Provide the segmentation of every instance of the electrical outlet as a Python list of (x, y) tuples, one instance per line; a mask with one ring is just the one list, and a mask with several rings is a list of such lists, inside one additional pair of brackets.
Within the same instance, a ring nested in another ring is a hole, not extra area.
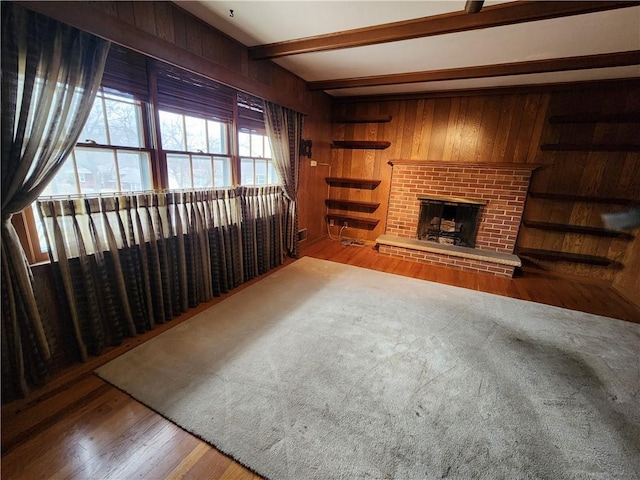
[(346, 228), (348, 228), (348, 224), (347, 221), (344, 221), (343, 223), (343, 227)]
[(335, 222), (334, 219), (330, 219), (329, 221), (329, 225), (332, 226), (334, 226)]

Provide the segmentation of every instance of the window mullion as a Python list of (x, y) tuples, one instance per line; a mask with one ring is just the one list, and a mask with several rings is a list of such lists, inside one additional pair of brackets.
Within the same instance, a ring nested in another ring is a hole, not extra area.
[(211, 166), (211, 176), (210, 181), (211, 179), (211, 184), (212, 188), (215, 188), (215, 173), (214, 169), (215, 167), (214, 156), (211, 154), (210, 153), (209, 159)]
[(189, 151), (187, 139), (186, 124), (186, 117), (185, 115), (181, 115), (182, 122), (183, 126), (183, 139), (184, 151)]
[(262, 135), (262, 146), (263, 158), (265, 161), (265, 184), (268, 185), (270, 184), (269, 173), (269, 164), (268, 160), (266, 156), (266, 135)]
[(205, 130), (206, 150), (207, 154), (209, 154), (209, 159), (211, 166), (211, 179), (210, 177), (212, 187), (216, 186), (215, 185), (214, 165), (213, 156), (211, 156), (210, 148), (209, 125), (209, 121), (206, 119), (204, 119)]
[(191, 181), (190, 184), (192, 189), (196, 188), (195, 187), (194, 179), (193, 160), (193, 155), (191, 154), (189, 154), (189, 165), (190, 177)]
[(80, 185), (80, 182), (78, 170), (75, 153), (75, 150), (72, 150), (72, 154), (71, 156), (73, 164), (73, 169), (76, 186), (76, 191), (79, 195), (80, 194), (82, 193)]
[(230, 148), (229, 152), (231, 155), (231, 179), (232, 185), (241, 185), (241, 164), (239, 152), (239, 122), (238, 99), (238, 94), (236, 92), (233, 104), (231, 128), (226, 130), (231, 130), (227, 134)]
[(113, 153), (115, 169), (116, 183), (118, 192), (122, 192), (121, 183), (119, 166), (118, 157), (118, 153), (116, 149), (113, 149)]
[(101, 88), (101, 92), (103, 95), (99, 98), (101, 98), (103, 115), (105, 126), (105, 130), (107, 142), (108, 146), (112, 144), (111, 139), (109, 122), (108, 121), (106, 99), (105, 101), (104, 91)]
[(152, 149), (152, 168), (153, 180), (152, 185), (154, 189), (159, 189), (168, 188), (168, 171), (166, 155), (163, 149), (160, 127), (158, 91), (157, 80), (157, 71), (155, 67), (155, 62), (148, 58), (146, 60), (148, 96), (149, 101), (146, 112), (147, 119), (146, 126), (148, 130), (148, 137), (149, 145)]
[(205, 131), (205, 135), (206, 143), (205, 148), (206, 146), (206, 151), (209, 155), (211, 152), (210, 153), (209, 138), (209, 121), (206, 119), (204, 119)]

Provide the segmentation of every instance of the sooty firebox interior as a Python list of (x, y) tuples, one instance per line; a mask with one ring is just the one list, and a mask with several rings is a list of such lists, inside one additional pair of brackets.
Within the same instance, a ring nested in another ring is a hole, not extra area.
[(486, 202), (461, 198), (449, 197), (437, 197), (419, 197), (421, 203), (419, 217), (417, 239), (436, 242), (442, 244), (454, 245), (474, 248), (482, 209)]

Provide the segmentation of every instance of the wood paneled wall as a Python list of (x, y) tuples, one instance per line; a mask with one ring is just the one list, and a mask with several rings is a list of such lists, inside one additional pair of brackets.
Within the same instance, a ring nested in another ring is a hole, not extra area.
[(333, 140), (383, 140), (391, 142), (391, 146), (384, 150), (332, 149), (331, 176), (381, 179), (381, 184), (374, 190), (364, 190), (332, 186), (330, 194), (332, 198), (380, 202), (380, 207), (368, 216), (380, 219), (380, 223), (372, 230), (349, 228), (343, 232), (346, 236), (371, 241), (384, 233), (392, 168), (386, 163), (393, 159), (405, 159), (469, 163), (535, 162), (538, 145), (544, 122), (548, 99), (548, 94), (522, 94), (420, 99), (359, 103), (336, 103), (334, 110), (337, 116), (390, 114), (393, 118), (389, 123), (334, 124)]
[[(327, 195), (327, 186), (324, 178), (328, 176), (331, 152), (331, 106), (326, 102), (322, 102), (318, 105), (313, 105), (313, 115), (304, 118), (303, 138), (312, 141), (312, 158), (303, 157), (300, 161), (300, 167), (298, 193), (299, 213), (299, 229), (307, 229), (307, 243), (311, 243), (327, 235), (326, 223), (324, 219), (325, 213), (324, 199)], [(312, 161), (317, 164), (311, 167)]]
[[(378, 189), (368, 190), (331, 186), (330, 197), (335, 198), (380, 202), (379, 210), (365, 215), (381, 220), (373, 230), (347, 228), (343, 235), (369, 241), (384, 233), (391, 171), (386, 162), (392, 159), (406, 159), (469, 163), (513, 162), (542, 164), (533, 174), (531, 190), (539, 192), (564, 193), (606, 197), (619, 197), (640, 200), (640, 158), (638, 152), (557, 152), (540, 150), (541, 145), (551, 143), (638, 144), (638, 123), (549, 124), (549, 116), (587, 113), (608, 114), (640, 111), (640, 83), (624, 83), (620, 88), (578, 87), (573, 91), (519, 93), (376, 101), (335, 101), (334, 114), (341, 116), (391, 114), (393, 119), (388, 123), (335, 123), (333, 129), (333, 140), (387, 140), (392, 145), (385, 150), (332, 149), (331, 176), (376, 178), (382, 181)], [(521, 228), (517, 248), (544, 249), (605, 256), (619, 263), (618, 268), (592, 266), (578, 263), (535, 261), (534, 267), (565, 275), (575, 275), (612, 282), (618, 285), (638, 285), (638, 242), (587, 235)], [(600, 214), (625, 207), (592, 203), (542, 201), (528, 197), (525, 218), (532, 220), (602, 227)]]
[(318, 96), (330, 101), (325, 93), (308, 91), (305, 81), (271, 61), (254, 61), (249, 59), (248, 50), (245, 46), (222, 33), (182, 9), (173, 2), (112, 1), (72, 2), (22, 1), (23, 6), (147, 55), (190, 70), (241, 90), (310, 115), (310, 108)]
[[(545, 166), (534, 173), (530, 190), (536, 192), (570, 194), (598, 198), (618, 198), (633, 199), (640, 202), (640, 152), (595, 151), (539, 151), (538, 158)], [(543, 269), (609, 281), (619, 278), (638, 277), (630, 263), (640, 252), (633, 253), (633, 243), (625, 239), (601, 237), (590, 235), (544, 231), (525, 227), (521, 230), (518, 245), (523, 247), (604, 256), (619, 263), (608, 268), (577, 263), (556, 263), (548, 261), (535, 261)], [(577, 115), (594, 114), (606, 116), (640, 111), (640, 84), (634, 87), (602, 90), (580, 90), (551, 94), (546, 119), (560, 115)], [(636, 123), (578, 123), (554, 124), (546, 121), (541, 138), (541, 144), (609, 144), (614, 145), (637, 144), (640, 137), (640, 126)], [(603, 227), (601, 214), (623, 210), (627, 207), (616, 204), (543, 200), (529, 197), (524, 218), (545, 222)]]

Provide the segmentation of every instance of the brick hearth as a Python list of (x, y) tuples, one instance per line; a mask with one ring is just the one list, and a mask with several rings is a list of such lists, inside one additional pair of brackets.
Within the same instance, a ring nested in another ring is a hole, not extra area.
[[(385, 238), (416, 239), (420, 204), (419, 197), (440, 196), (459, 197), (487, 202), (482, 212), (475, 247), (476, 252), (496, 252), (504, 254), (513, 254), (532, 171), (537, 165), (525, 164), (475, 164), (409, 161), (392, 161), (392, 175)], [(447, 265), (465, 270), (486, 272), (512, 277), (515, 266), (463, 258), (459, 255), (453, 256), (444, 250), (441, 254), (416, 249), (411, 246), (401, 247), (380, 243), (380, 253), (422, 262)], [(434, 245), (432, 241), (426, 244)]]

